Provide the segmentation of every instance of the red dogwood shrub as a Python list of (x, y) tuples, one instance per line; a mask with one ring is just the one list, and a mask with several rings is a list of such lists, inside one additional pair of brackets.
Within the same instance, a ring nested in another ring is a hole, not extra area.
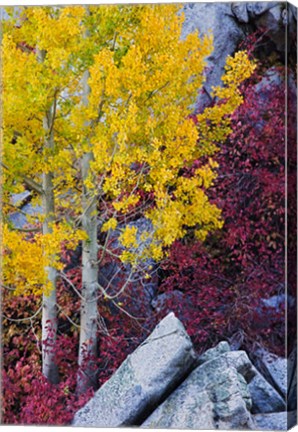
[[(285, 164), (286, 149), (285, 96), (285, 68), (282, 66), (269, 68), (263, 76), (257, 73), (242, 87), (244, 102), (232, 116), (232, 132), (227, 142), (220, 146), (216, 159), (219, 165), (218, 176), (212, 189), (208, 192), (210, 199), (222, 209), (222, 217), (225, 222), (223, 230), (210, 236), (204, 246), (190, 238), (174, 244), (169, 258), (163, 267), (166, 276), (160, 288), (160, 292), (180, 291), (187, 300), (185, 307), (181, 312), (181, 304), (167, 304), (177, 311), (193, 338), (198, 350), (202, 350), (220, 340), (229, 338), (238, 346), (243, 345), (247, 348), (256, 343), (260, 343), (278, 354), (284, 354), (285, 346), (284, 338), (285, 330), (285, 198), (285, 183), (286, 179)], [(290, 183), (289, 198), (294, 197), (293, 190), (295, 186), (295, 154), (289, 155), (288, 174)], [(296, 100), (295, 84), (292, 75), (288, 93), (289, 105)], [(293, 145), (295, 134), (295, 118), (289, 118), (289, 135)], [(295, 110), (289, 110), (291, 116), (295, 115)], [(171, 298), (168, 294), (169, 303)]]

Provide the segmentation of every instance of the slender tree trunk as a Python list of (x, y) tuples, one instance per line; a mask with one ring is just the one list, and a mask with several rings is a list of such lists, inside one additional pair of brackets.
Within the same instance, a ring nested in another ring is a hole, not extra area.
[[(98, 271), (97, 258), (97, 203), (94, 191), (83, 184), (82, 207), (83, 214), (82, 221), (82, 227), (88, 236), (87, 240), (83, 241), (82, 260), (82, 296), (80, 326), (79, 361), (80, 370), (77, 381), (77, 392), (81, 393), (91, 386), (96, 388), (96, 370), (94, 370), (94, 362), (92, 361), (97, 355), (97, 329), (98, 313), (96, 297), (97, 295)], [(93, 153), (90, 148), (90, 151), (84, 154), (82, 160), (82, 177), (83, 183), (90, 176), (90, 163), (93, 159)], [(83, 77), (83, 87), (84, 91), (83, 102), (86, 106), (88, 103), (88, 97), (90, 90), (88, 83), (89, 74), (87, 70)]]
[[(47, 273), (49, 282), (52, 286), (50, 293), (44, 293), (43, 296), (42, 333), (42, 371), (45, 377), (52, 383), (57, 383), (59, 379), (58, 373), (58, 369), (55, 363), (54, 353), (53, 351), (55, 347), (57, 331), (57, 319), (56, 296), (56, 286), (57, 272), (55, 268), (46, 266), (45, 269)], [(44, 236), (52, 232), (51, 224), (54, 220), (55, 210), (53, 186), (53, 172), (48, 172), (43, 174), (42, 179), (43, 194), (42, 192), (42, 203), (44, 219), (42, 230)], [(43, 124), (46, 136), (44, 145), (46, 150), (50, 150), (54, 148), (54, 142), (53, 131), (50, 131), (51, 126), (48, 121), (52, 121), (50, 111), (43, 121)]]
[[(56, 341), (57, 329), (56, 287), (57, 271), (52, 267), (45, 266), (44, 270), (47, 274), (47, 278), (52, 287), (51, 291), (43, 294), (42, 327), (42, 374), (52, 383), (58, 383), (59, 379), (58, 370), (55, 360), (54, 350)], [(42, 174), (42, 206), (44, 219), (42, 229), (43, 235), (50, 234), (52, 230), (51, 224), (54, 220), (55, 214), (55, 208), (53, 184), (53, 172), (49, 171)], [(45, 138), (44, 141), (44, 149), (46, 152), (54, 149), (54, 133), (53, 128), (54, 120), (54, 110), (52, 106), (45, 115), (43, 119), (43, 126)], [(45, 51), (37, 48), (37, 57), (39, 62), (43, 64), (46, 55)]]

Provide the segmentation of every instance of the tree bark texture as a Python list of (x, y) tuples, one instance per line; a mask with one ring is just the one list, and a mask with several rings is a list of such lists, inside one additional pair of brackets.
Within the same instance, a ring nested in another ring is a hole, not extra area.
[[(94, 368), (94, 360), (97, 355), (97, 332), (98, 312), (96, 299), (98, 290), (97, 238), (97, 201), (94, 191), (89, 189), (84, 183), (83, 187), (82, 204), (83, 217), (82, 218), (82, 227), (88, 236), (87, 240), (83, 241), (82, 258), (82, 293), (80, 327), (79, 360), (80, 371), (77, 382), (77, 392), (82, 394), (89, 386), (96, 387), (96, 378), (97, 372)], [(83, 182), (90, 176), (90, 163), (94, 159), (92, 149), (84, 154), (82, 160), (82, 178)], [(89, 73), (86, 70), (83, 77), (83, 102), (87, 107), (88, 103), (88, 96), (90, 92), (90, 88), (88, 84)]]

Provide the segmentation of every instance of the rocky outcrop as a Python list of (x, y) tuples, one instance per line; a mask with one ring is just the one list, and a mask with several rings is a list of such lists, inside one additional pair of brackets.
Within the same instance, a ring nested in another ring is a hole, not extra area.
[(205, 429), (253, 429), (254, 425), (250, 414), (251, 400), (245, 378), (251, 379), (252, 365), (245, 352), (227, 352), (207, 361), (195, 369), (189, 376), (152, 414), (141, 426), (150, 428)]
[(189, 34), (198, 30), (200, 38), (212, 31), (213, 37), (213, 44), (214, 48), (212, 54), (205, 59), (207, 63), (205, 72), (206, 80), (202, 91), (198, 97), (196, 110), (201, 111), (212, 102), (212, 87), (217, 86), (221, 84), (221, 79), (226, 61), (227, 56), (233, 54), (241, 40), (244, 38), (244, 29), (237, 22), (231, 8), (231, 3), (209, 3), (200, 2), (187, 4), (182, 8), (185, 15), (185, 19), (182, 36), (185, 37)]
[(284, 398), (264, 377), (256, 368), (244, 351), (232, 351), (228, 343), (224, 341), (197, 357), (189, 337), (180, 321), (171, 312), (159, 324), (152, 333), (123, 363), (110, 379), (99, 389), (95, 395), (75, 416), (73, 426), (114, 427), (140, 425), (145, 428), (218, 429), (267, 429), (284, 430), (294, 422), (294, 413), (288, 415)]
[(223, 354), (230, 351), (231, 350), (229, 345), (227, 342), (223, 341), (213, 348), (211, 348), (204, 353), (199, 357), (198, 362), (199, 365), (214, 359), (222, 354)]
[(287, 383), (288, 393), (287, 397), (288, 403), (288, 408), (291, 412), (291, 410), (296, 410), (297, 408), (297, 346), (295, 346), (289, 356), (287, 361), (288, 377)]
[(257, 430), (263, 430), (282, 431), (287, 430), (297, 424), (297, 414), (295, 410), (291, 412), (285, 412), (265, 414), (258, 414), (253, 416), (255, 424)]
[(272, 386), (276, 389), (283, 398), (286, 398), (287, 390), (287, 374), (288, 368), (287, 363), (287, 359), (277, 356), (271, 353), (264, 349), (257, 349), (253, 355), (253, 359), (255, 364), (258, 369)]
[(12, 195), (11, 200), (12, 205), (15, 207), (16, 211), (9, 215), (9, 219), (15, 228), (21, 229), (25, 228), (28, 224), (32, 224), (32, 220), (37, 222), (37, 217), (42, 211), (42, 207), (38, 205), (34, 205), (31, 203), (32, 195), (30, 191), (25, 191), (20, 193)]
[(161, 400), (166, 395), (181, 382), (190, 371), (195, 362), (196, 358), (190, 339), (181, 323), (171, 312), (159, 324), (152, 333), (122, 364), (113, 376), (99, 389), (95, 395), (75, 416), (73, 426), (114, 427), (139, 424), (146, 417), (146, 413), (156, 407)]
[(284, 399), (280, 395), (268, 382), (255, 368), (255, 376), (249, 384), (248, 387), (250, 394), (252, 398), (252, 413), (271, 413), (285, 411), (286, 409), (286, 404)]
[[(210, 56), (206, 58), (207, 63), (205, 73), (206, 79), (203, 90), (198, 96), (196, 111), (201, 111), (212, 102), (212, 87), (221, 85), (221, 78), (223, 74), (227, 56), (234, 54), (240, 43), (244, 39), (246, 35), (253, 32), (257, 29), (266, 29), (266, 34), (275, 50), (283, 57), (285, 52), (286, 48), (290, 49), (290, 45), (286, 46), (285, 41), (286, 26), (288, 26), (288, 31), (290, 34), (297, 24), (297, 12), (295, 7), (286, 2), (233, 2), (209, 3), (199, 2), (184, 5), (183, 10), (185, 16), (185, 20), (182, 37), (184, 37), (193, 31), (198, 30), (200, 37), (211, 32), (212, 30), (214, 49)], [(262, 50), (266, 51), (263, 43)]]
[(293, 7), (285, 2), (249, 2), (247, 5), (247, 9), (251, 20), (258, 29), (266, 29), (268, 35), (275, 45), (278, 52), (285, 52), (286, 48), (286, 41), (285, 34), (287, 24), (291, 27), (294, 25), (294, 20)]

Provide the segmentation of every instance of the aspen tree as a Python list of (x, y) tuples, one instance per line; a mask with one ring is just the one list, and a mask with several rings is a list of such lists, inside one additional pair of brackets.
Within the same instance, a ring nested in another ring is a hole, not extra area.
[[(62, 55), (58, 40), (54, 43), (56, 24), (60, 35), (63, 28), (62, 21), (70, 28), (74, 23), (74, 17), (68, 20), (67, 15), (57, 16), (54, 9), (30, 8), (21, 12), (19, 16), (6, 23), (3, 46), (4, 62), (3, 68), (4, 84), (4, 126), (5, 130), (4, 155), (5, 198), (4, 209), (10, 206), (9, 194), (23, 190), (24, 186), (38, 196), (34, 198), (43, 205), (40, 220), (42, 233), (35, 236), (33, 256), (29, 256), (28, 236), (22, 232), (8, 231), (9, 223), (4, 231), (4, 241), (8, 247), (4, 259), (4, 273), (7, 281), (7, 266), (13, 265), (11, 276), (16, 295), (21, 292), (42, 293), (42, 372), (53, 383), (58, 383), (58, 372), (54, 356), (54, 351), (57, 329), (56, 284), (58, 267), (60, 267), (58, 255), (59, 249), (58, 245), (67, 235), (60, 230), (59, 236), (55, 226), (56, 220), (55, 199), (55, 177), (59, 178), (59, 171), (54, 171), (53, 156), (60, 151), (55, 135), (57, 108), (65, 83), (65, 67), (63, 63), (71, 53), (66, 50), (71, 49), (74, 41), (70, 38), (67, 42), (70, 46), (64, 46), (65, 51), (60, 62), (51, 54), (57, 50), (56, 55)], [(79, 27), (77, 21), (75, 35), (78, 35)], [(31, 266), (32, 260), (37, 260), (37, 265)], [(52, 32), (49, 41), (47, 31)], [(17, 139), (13, 138), (17, 132)]]
[[(228, 59), (222, 87), (213, 90), (220, 103), (197, 115), (197, 125), (191, 118), (197, 94), (203, 83), (204, 60), (212, 51), (212, 36), (199, 38), (197, 32), (181, 38), (182, 16), (179, 5), (141, 5), (143, 6), (33, 7), (22, 9), (18, 24), (12, 20), (6, 25), (2, 46), (4, 58), (4, 126), (5, 130), (4, 161), (6, 165), (5, 212), (10, 213), (9, 200), (11, 194), (30, 187), (37, 193), (35, 200), (39, 202), (37, 190), (54, 191), (47, 204), (44, 197), (43, 213), (39, 219), (45, 228), (29, 241), (25, 233), (16, 233), (9, 222), (4, 226), (5, 258), (4, 280), (6, 284), (15, 287), (17, 293), (35, 292), (38, 296), (44, 291), (52, 303), (56, 303), (53, 280), (63, 276), (63, 265), (60, 259), (61, 245), (73, 248), (83, 240), (81, 309), (79, 361), (87, 380), (78, 377), (78, 392), (95, 383), (89, 355), (96, 355), (98, 322), (97, 302), (104, 298), (113, 300), (125, 292), (126, 282), (114, 293), (98, 283), (98, 265), (107, 254), (130, 266), (132, 274), (148, 257), (160, 262), (171, 244), (191, 230), (202, 242), (209, 232), (222, 226), (220, 210), (208, 200), (206, 193), (216, 175), (216, 166), (211, 157), (230, 132), (230, 115), (242, 101), (238, 88), (240, 83), (250, 76), (254, 68), (243, 51)], [(141, 233), (130, 223), (137, 215), (149, 219), (151, 228)], [(120, 251), (110, 250), (108, 239), (115, 230), (119, 233)], [(36, 47), (46, 53), (42, 62), (37, 62)], [(204, 157), (206, 162), (196, 169), (192, 169), (194, 162)], [(37, 261), (42, 256), (43, 263), (37, 273)], [(25, 255), (29, 264), (25, 267), (20, 265)], [(26, 253), (26, 248), (36, 253), (34, 258)], [(52, 268), (53, 272), (44, 272), (43, 267)], [(11, 142), (16, 131), (18, 137), (15, 143)]]

